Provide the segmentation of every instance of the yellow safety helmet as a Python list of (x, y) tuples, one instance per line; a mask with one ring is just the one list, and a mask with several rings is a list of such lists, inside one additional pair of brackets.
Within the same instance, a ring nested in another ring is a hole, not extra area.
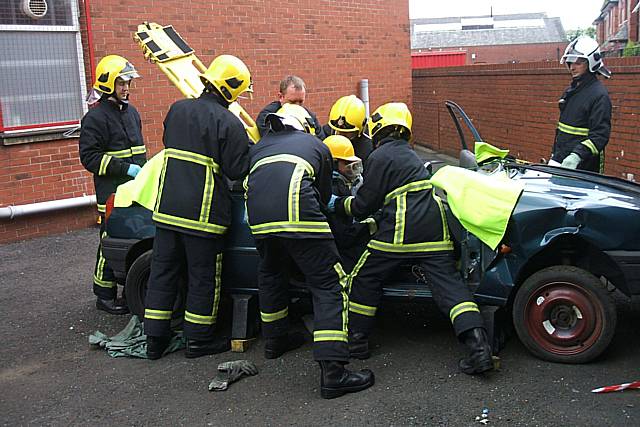
[(375, 112), (370, 117), (368, 122), (370, 135), (373, 139), (382, 129), (391, 126), (395, 128), (400, 127), (405, 128), (411, 135), (412, 117), (407, 105), (403, 103), (387, 103), (377, 108)]
[(354, 95), (350, 95), (339, 98), (332, 106), (329, 117), (329, 126), (336, 131), (347, 132), (361, 132), (364, 125), (366, 115), (364, 103)]
[(355, 156), (354, 148), (350, 141), (347, 137), (340, 135), (331, 135), (324, 139), (323, 141), (329, 148), (333, 158), (338, 159), (344, 160), (350, 162), (362, 160), (359, 157)]
[(316, 135), (316, 131), (313, 120), (309, 112), (302, 106), (297, 104), (285, 103), (281, 107), (276, 113), (271, 113), (267, 115), (267, 119), (270, 121), (272, 129), (276, 131), (282, 130), (285, 126), (289, 126), (295, 129), (300, 130), (313, 135)]
[(115, 82), (116, 78), (120, 78), (126, 81), (140, 77), (135, 68), (127, 59), (118, 55), (108, 55), (100, 60), (96, 68), (96, 80), (93, 86), (94, 89), (105, 94), (112, 94), (115, 90)]
[(242, 60), (232, 55), (221, 55), (214, 59), (208, 68), (200, 77), (204, 85), (212, 84), (224, 98), (230, 103), (235, 101), (241, 93), (251, 89), (251, 77), (249, 69)]

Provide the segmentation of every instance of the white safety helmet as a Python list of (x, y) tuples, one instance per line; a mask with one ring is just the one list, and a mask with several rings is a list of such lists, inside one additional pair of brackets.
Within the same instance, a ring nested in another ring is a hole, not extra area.
[(590, 37), (585, 36), (581, 36), (570, 42), (568, 45), (560, 62), (561, 64), (565, 63), (569, 64), (575, 62), (579, 58), (583, 58), (588, 61), (589, 71), (593, 73), (598, 72), (607, 78), (611, 78), (611, 73), (604, 65), (598, 43)]

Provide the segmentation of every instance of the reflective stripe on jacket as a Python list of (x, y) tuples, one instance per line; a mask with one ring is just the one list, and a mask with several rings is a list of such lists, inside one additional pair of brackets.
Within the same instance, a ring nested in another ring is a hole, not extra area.
[(275, 236), (294, 238), (333, 238), (325, 214), (322, 212), (331, 195), (332, 158), (328, 148), (316, 136), (293, 130), (286, 130), (278, 133), (269, 132), (255, 145), (250, 148), (250, 171), (245, 183), (248, 220), (252, 232), (255, 238)]
[(239, 119), (228, 110), (225, 103), (217, 95), (206, 93), (196, 99), (187, 99), (178, 101), (171, 106), (164, 123), (165, 129), (163, 139), (165, 147), (157, 201), (153, 216), (157, 226), (206, 237), (212, 237), (223, 234), (231, 222), (231, 197), (224, 175), (233, 180), (241, 179), (246, 175), (248, 167), (248, 154), (249, 140)]
[(411, 148), (407, 141), (388, 138), (381, 141), (380, 147), (373, 151), (367, 161), (363, 177), (364, 182), (354, 197), (339, 198), (336, 202), (336, 211), (359, 218), (364, 218), (381, 209), (381, 217), (378, 223), (378, 229), (367, 247), (373, 250), (381, 251), (393, 256), (426, 256), (433, 253), (451, 251), (453, 247), (449, 234), (443, 207), (439, 198), (433, 194), (432, 187), (428, 180), (428, 173), (419, 157)]

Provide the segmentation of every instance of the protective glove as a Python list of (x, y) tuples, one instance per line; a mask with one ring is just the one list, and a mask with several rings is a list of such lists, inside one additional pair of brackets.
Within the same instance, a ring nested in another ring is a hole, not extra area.
[(553, 166), (561, 166), (561, 163), (558, 162), (552, 159), (550, 159), (548, 163), (548, 165)]
[(582, 160), (580, 156), (579, 155), (575, 153), (571, 153), (562, 161), (561, 166), (565, 168), (574, 169), (576, 169)]
[(245, 376), (249, 376), (256, 375), (258, 372), (257, 368), (254, 363), (247, 360), (238, 360), (225, 362), (218, 365), (218, 369), (220, 372), (217, 377), (211, 381), (208, 387), (209, 391), (223, 391), (227, 390), (229, 385)]
[(141, 168), (139, 165), (135, 164), (130, 164), (127, 171), (127, 175), (133, 178), (135, 178), (141, 169)]
[(335, 203), (338, 197), (337, 196), (332, 194), (330, 200), (327, 205), (327, 206), (329, 213), (335, 213)]

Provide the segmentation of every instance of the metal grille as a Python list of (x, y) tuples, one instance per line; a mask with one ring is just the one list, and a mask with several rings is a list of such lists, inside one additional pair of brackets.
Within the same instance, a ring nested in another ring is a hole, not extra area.
[[(0, 132), (9, 133), (22, 133), (45, 128), (70, 125), (78, 122), (85, 110), (84, 101), (85, 94), (82, 52), (78, 20), (77, 3), (73, 0), (13, 0), (9, 1), (3, 0), (0, 4), (0, 85)], [(31, 17), (29, 11), (36, 13), (47, 12), (41, 17)]]

